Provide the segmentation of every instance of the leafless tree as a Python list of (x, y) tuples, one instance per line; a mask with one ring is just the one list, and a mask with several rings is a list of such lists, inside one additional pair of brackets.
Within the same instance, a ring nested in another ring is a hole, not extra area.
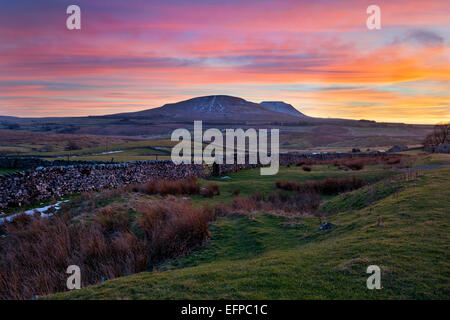
[(435, 147), (436, 147), (441, 144), (450, 142), (450, 123), (440, 123), (435, 126), (433, 132), (428, 135), (425, 139), (424, 141), (424, 145), (425, 149), (430, 151), (434, 151)]
[(80, 145), (76, 142), (74, 141), (69, 141), (65, 148), (66, 150), (71, 151), (78, 150), (82, 149)]

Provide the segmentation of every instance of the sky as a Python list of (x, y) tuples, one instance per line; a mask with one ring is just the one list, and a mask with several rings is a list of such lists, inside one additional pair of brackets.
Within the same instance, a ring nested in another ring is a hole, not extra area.
[[(198, 96), (224, 94), (236, 96), (252, 101), (283, 100), (309, 116), (414, 123), (436, 123), (450, 120), (450, 1), (380, 0), (303, 1), (299, 0), (120, 0), (0, 0), (0, 115), (31, 117), (99, 115), (143, 110)], [(81, 30), (67, 30), (67, 7), (73, 3), (81, 7)], [(369, 30), (366, 25), (368, 5), (377, 4), (381, 10), (381, 30)]]

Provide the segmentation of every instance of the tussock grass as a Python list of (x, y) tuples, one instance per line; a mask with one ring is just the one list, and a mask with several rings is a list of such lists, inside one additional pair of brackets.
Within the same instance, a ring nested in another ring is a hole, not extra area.
[(283, 190), (292, 191), (296, 191), (300, 193), (311, 193), (311, 192), (328, 195), (338, 194), (344, 192), (360, 188), (366, 183), (362, 179), (352, 176), (354, 177), (348, 177), (334, 178), (330, 177), (323, 180), (313, 181), (308, 181), (304, 183), (300, 183), (295, 181), (291, 181), (279, 180), (275, 181), (276, 187)]
[[(104, 279), (110, 279), (152, 269), (157, 264), (167, 259), (186, 254), (209, 238), (208, 222), (214, 220), (215, 214), (208, 208), (194, 208), (189, 200), (173, 199), (164, 199), (157, 201), (136, 203), (134, 208), (115, 203), (98, 208), (85, 219), (73, 220), (78, 211), (69, 211), (65, 214), (49, 218), (31, 217), (25, 214), (21, 215), (3, 227), (6, 237), (0, 241), (0, 299), (28, 299), (36, 295), (44, 295), (65, 290), (66, 268), (73, 263), (81, 268), (83, 286), (97, 283)], [(95, 197), (89, 201), (84, 195), (83, 202), (95, 202), (85, 207), (95, 208), (99, 205)]]
[(162, 179), (154, 180), (142, 185), (135, 185), (131, 187), (132, 191), (145, 193), (151, 195), (157, 194), (165, 196), (166, 195), (192, 195), (200, 193), (200, 185), (195, 178), (191, 177), (186, 179), (172, 180)]

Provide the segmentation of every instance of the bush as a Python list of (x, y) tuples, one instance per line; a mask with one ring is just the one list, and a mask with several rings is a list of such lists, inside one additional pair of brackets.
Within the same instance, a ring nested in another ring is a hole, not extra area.
[(155, 263), (174, 256), (187, 253), (195, 247), (203, 243), (209, 236), (208, 223), (214, 219), (213, 213), (206, 208), (197, 209), (193, 207), (189, 200), (170, 199), (170, 201), (149, 202), (141, 203), (137, 209), (140, 214), (137, 219), (138, 226), (144, 230), (146, 242), (149, 243), (151, 261)]
[(276, 180), (275, 183), (275, 184), (277, 188), (289, 191), (300, 190), (301, 186), (301, 184), (297, 182), (291, 181), (280, 180)]
[(172, 180), (161, 179), (157, 180), (153, 180), (143, 185), (134, 185), (131, 189), (132, 191), (144, 193), (152, 195), (156, 194), (165, 195), (191, 195), (200, 193), (200, 185), (195, 178), (191, 177), (186, 179)]
[(201, 191), (201, 195), (208, 198), (211, 198), (216, 195), (220, 195), (220, 190), (217, 184), (214, 184), (210, 183), (212, 184), (207, 184)]
[(233, 189), (232, 196), (234, 196), (235, 197), (240, 195), (240, 190), (239, 189), (235, 189), (234, 191)]
[(302, 167), (303, 171), (309, 172), (313, 169), (309, 166), (304, 166)]
[(296, 191), (304, 193), (316, 193), (330, 195), (337, 194), (343, 192), (350, 191), (361, 187), (366, 183), (360, 179), (355, 177), (351, 177), (333, 178), (330, 177), (323, 180), (313, 181), (308, 181), (303, 184), (297, 182), (291, 181), (284, 181), (276, 180), (276, 187), (283, 190), (292, 191)]
[(93, 220), (98, 223), (101, 227), (104, 233), (111, 233), (119, 231), (122, 232), (129, 231), (130, 227), (130, 219), (129, 215), (127, 211), (123, 206), (124, 205), (113, 205), (105, 207), (98, 209), (97, 213), (94, 217)]
[(352, 170), (360, 170), (364, 168), (365, 164), (363, 160), (361, 159), (353, 159), (349, 160), (348, 159), (345, 163), (344, 161), (344, 166), (345, 166)]
[(65, 150), (71, 151), (78, 150), (82, 149), (81, 145), (78, 142), (74, 141), (69, 141), (65, 148)]

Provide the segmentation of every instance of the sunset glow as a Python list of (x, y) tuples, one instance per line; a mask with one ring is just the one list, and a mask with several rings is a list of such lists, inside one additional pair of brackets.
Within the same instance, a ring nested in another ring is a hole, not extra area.
[(381, 7), (382, 30), (368, 30), (366, 26), (366, 9), (374, 1), (301, 1), (239, 0), (223, 1), (207, 0), (189, 1), (179, 0), (153, 1), (136, 0), (126, 1), (76, 1), (82, 11), (82, 29), (69, 31), (66, 27), (68, 1), (14, 1), (0, 0), (0, 115), (27, 117), (99, 115), (148, 109), (197, 96), (223, 94), (238, 96), (250, 101), (283, 100), (309, 116), (415, 123), (435, 123), (450, 119), (450, 4), (448, 0), (424, 1), (408, 0), (375, 2)]

